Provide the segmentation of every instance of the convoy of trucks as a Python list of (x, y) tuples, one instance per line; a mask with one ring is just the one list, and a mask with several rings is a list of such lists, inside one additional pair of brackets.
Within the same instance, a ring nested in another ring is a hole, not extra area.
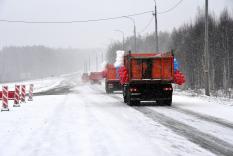
[[(120, 67), (116, 67), (112, 64), (107, 64), (105, 71), (101, 72), (91, 72), (89, 76), (87, 74), (83, 74), (82, 79), (85, 80), (89, 80), (91, 84), (101, 84), (101, 80), (105, 77), (105, 89), (107, 94), (113, 93), (115, 91), (122, 91), (124, 102), (131, 106), (136, 105), (140, 105), (141, 101), (156, 101), (160, 105), (164, 105), (171, 106), (172, 102), (172, 98), (173, 90), (172, 83), (176, 83), (180, 85), (184, 83), (185, 81), (183, 74), (178, 70), (177, 63), (174, 57), (173, 52), (159, 53), (134, 53), (132, 54), (129, 50), (129, 53), (125, 54), (123, 59), (123, 63)], [(176, 65), (174, 67), (174, 60)]]

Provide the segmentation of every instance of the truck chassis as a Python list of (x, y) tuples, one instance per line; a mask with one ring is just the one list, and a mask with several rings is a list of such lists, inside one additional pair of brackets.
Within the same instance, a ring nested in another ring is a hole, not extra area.
[(138, 105), (140, 105), (140, 101), (155, 101), (160, 105), (164, 105), (171, 106), (172, 102), (172, 93), (173, 91), (171, 83), (167, 82), (153, 81), (145, 81), (141, 80), (143, 81), (132, 82), (128, 83), (123, 86), (123, 94), (124, 102), (131, 106)]

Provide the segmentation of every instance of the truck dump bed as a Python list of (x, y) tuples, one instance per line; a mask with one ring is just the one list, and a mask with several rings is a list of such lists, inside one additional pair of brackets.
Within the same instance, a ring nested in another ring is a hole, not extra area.
[(119, 80), (119, 77), (118, 79), (116, 68), (113, 66), (115, 65), (109, 64), (108, 63), (107, 68), (106, 79), (109, 80)]
[(119, 75), (117, 71), (117, 70), (113, 64), (107, 64), (106, 68), (106, 72), (105, 87), (106, 93), (113, 93), (113, 91), (121, 91), (122, 89), (122, 87), (120, 83)]
[[(129, 54), (125, 56), (124, 63), (126, 68), (127, 68), (129, 75), (129, 81), (141, 81), (145, 80), (156, 81), (165, 81), (172, 82), (174, 79), (174, 58), (172, 54), (170, 53), (154, 53), (152, 54)], [(130, 64), (128, 63), (129, 61), (130, 59)]]
[(129, 55), (125, 55), (124, 62), (124, 71), (120, 74), (124, 76), (127, 75), (127, 77), (122, 77), (127, 80), (123, 87), (123, 92), (124, 102), (131, 106), (134, 105), (140, 105), (140, 101), (155, 101), (159, 104), (171, 106), (172, 102), (172, 95), (173, 89), (171, 84), (174, 80), (174, 58), (172, 52), (166, 53), (155, 53), (147, 54), (143, 53), (139, 54), (131, 54), (129, 51)]

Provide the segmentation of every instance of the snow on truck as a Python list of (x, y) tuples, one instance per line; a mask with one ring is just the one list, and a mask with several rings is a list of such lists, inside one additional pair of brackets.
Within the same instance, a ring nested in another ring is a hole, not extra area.
[(113, 93), (113, 91), (121, 91), (122, 89), (122, 85), (121, 87), (119, 76), (117, 72), (117, 68), (112, 64), (107, 64), (106, 66), (105, 73), (106, 71), (105, 76), (105, 87), (106, 93)]
[[(124, 102), (130, 105), (139, 105), (141, 101), (155, 101), (159, 104), (171, 106), (172, 102), (172, 97), (173, 89), (172, 85), (176, 76), (177, 76), (174, 69), (174, 57), (172, 52), (164, 53), (136, 53), (132, 55), (130, 51), (127, 55), (124, 55), (124, 65), (119, 69), (120, 81), (123, 86), (123, 92)], [(180, 74), (177, 80), (180, 84), (184, 83), (184, 76)]]

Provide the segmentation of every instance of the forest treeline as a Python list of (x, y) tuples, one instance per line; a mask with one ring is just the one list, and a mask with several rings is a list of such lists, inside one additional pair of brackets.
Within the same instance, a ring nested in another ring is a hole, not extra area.
[(66, 48), (68, 49), (55, 49), (42, 46), (26, 46), (24, 47), (6, 47), (0, 50), (0, 82), (4, 82), (17, 81), (42, 78), (52, 76), (75, 72), (79, 71), (83, 71), (84, 60), (88, 58), (88, 54), (91, 54), (91, 50), (72, 49)]
[[(186, 83), (184, 88), (188, 89), (189, 88), (195, 90), (204, 88), (205, 83), (204, 76), (204, 41), (205, 21), (204, 14), (200, 10), (194, 22), (182, 25), (181, 27), (174, 29), (171, 33), (165, 32), (159, 32), (159, 47), (160, 51), (169, 51), (174, 48), (175, 52), (175, 56), (180, 64), (181, 71), (185, 74), (186, 78)], [(209, 48), (210, 58), (209, 62), (210, 66), (210, 82), (211, 92), (214, 93), (219, 90), (223, 90), (228, 93), (233, 87), (233, 18), (231, 14), (226, 10), (224, 10), (219, 17), (213, 15), (209, 15)], [(155, 42), (154, 33), (143, 36), (137, 37), (137, 52), (154, 52), (155, 46)], [(115, 51), (122, 48), (122, 42), (116, 42), (111, 44), (108, 48), (107, 56), (109, 63), (113, 63), (115, 56)], [(126, 38), (125, 49), (127, 51), (133, 48), (134, 44), (133, 37)]]

